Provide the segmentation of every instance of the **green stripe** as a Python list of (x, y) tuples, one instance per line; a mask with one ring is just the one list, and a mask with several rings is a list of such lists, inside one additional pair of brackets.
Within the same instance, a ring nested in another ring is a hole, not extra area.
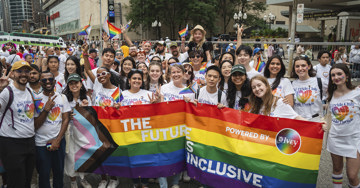
[(185, 148), (185, 137), (180, 137), (175, 139), (167, 141), (151, 142), (140, 143), (124, 146), (119, 146), (112, 154), (112, 156), (129, 156), (144, 155), (162, 153), (168, 153), (176, 151)]
[(247, 157), (235, 154), (230, 152), (216, 147), (204, 145), (193, 141), (194, 145), (192, 145), (194, 150), (192, 153), (202, 158), (223, 162), (254, 173), (260, 174), (271, 177), (286, 181), (293, 182), (311, 184), (316, 184), (317, 180), (318, 170), (309, 170), (296, 168), (272, 162), (262, 160), (254, 158)]

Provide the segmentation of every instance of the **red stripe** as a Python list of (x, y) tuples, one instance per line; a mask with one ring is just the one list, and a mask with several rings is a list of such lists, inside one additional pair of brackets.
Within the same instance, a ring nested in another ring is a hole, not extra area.
[(57, 83), (62, 87), (64, 86), (58, 81)]
[[(186, 103), (181, 100), (179, 101), (165, 102), (156, 104), (146, 105), (125, 106), (120, 108), (120, 110), (110, 107), (106, 107), (105, 110), (100, 107), (94, 107), (98, 113), (98, 119), (125, 119), (147, 117), (182, 112), (190, 113), (199, 116), (213, 118), (228, 122), (261, 129), (277, 132), (283, 129), (284, 127), (293, 129), (299, 132), (302, 136), (319, 139), (323, 138), (322, 124), (313, 122), (303, 121), (281, 118), (276, 118), (243, 112), (229, 108), (225, 108), (220, 110), (214, 105), (202, 104), (198, 104), (196, 108), (192, 103)], [(308, 129), (307, 126), (313, 126), (313, 129)], [(130, 108), (133, 110), (126, 110)], [(274, 125), (271, 127), (268, 125)], [(263, 123), (268, 122), (270, 123)]]

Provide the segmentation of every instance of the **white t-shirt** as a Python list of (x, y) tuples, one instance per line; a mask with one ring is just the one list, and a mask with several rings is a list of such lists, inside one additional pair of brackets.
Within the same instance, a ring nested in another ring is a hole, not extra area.
[[(294, 98), (294, 110), (302, 117), (311, 121), (319, 121), (323, 113), (322, 112), (322, 101), (320, 95), (320, 90), (318, 86), (317, 79), (316, 77), (312, 77), (308, 79), (303, 81), (298, 79), (293, 81), (292, 85), (294, 89), (295, 93)], [(315, 118), (311, 117), (316, 114), (320, 115)]]
[[(82, 102), (82, 100), (78, 99), (76, 100), (78, 101), (74, 101), (74, 100), (70, 102), (69, 103), (70, 107), (73, 108), (76, 106), (76, 102), (77, 103), (81, 104)], [(88, 105), (88, 106), (92, 106), (92, 102), (90, 97), (89, 96), (85, 96), (87, 97)]]
[(66, 59), (67, 59), (65, 55), (64, 54), (60, 54), (59, 57), (59, 70), (58, 71), (63, 74), (65, 73), (65, 67)]
[[(286, 78), (281, 78), (278, 87), (272, 91), (272, 94), (277, 97), (283, 98), (288, 95), (293, 94), (295, 93), (290, 81)], [(270, 85), (270, 88), (276, 78), (267, 78), (268, 81)]]
[[(11, 82), (9, 85), (12, 89), (14, 94), (14, 98), (13, 102), (10, 107), (13, 111), (14, 127), (11, 126), (12, 122), (11, 114), (10, 110), (7, 111), (3, 121), (0, 127), (0, 136), (6, 137), (19, 138), (29, 138), (35, 136), (34, 118), (35, 108), (34, 103), (31, 96), (31, 94), (26, 88), (24, 91), (17, 89)], [(4, 89), (0, 94), (0, 103), (1, 107), (0, 112), (0, 118), (2, 118), (4, 112), (7, 105), (9, 101), (9, 97), (10, 97), (8, 89)]]
[(94, 87), (93, 95), (93, 97), (94, 95), (92, 104), (95, 106), (113, 106), (116, 102), (112, 95), (115, 91), (119, 89), (118, 87), (111, 89), (103, 88), (103, 87), (100, 83), (100, 86), (95, 88)]
[(198, 83), (199, 84), (200, 84), (200, 80), (202, 80), (206, 82), (205, 77), (205, 73), (203, 74), (199, 72), (201, 71), (193, 71), (195, 76), (193, 80), (194, 81)]
[[(43, 124), (40, 128), (36, 130), (35, 138), (35, 142), (36, 146), (46, 146), (46, 143), (50, 140), (56, 138), (60, 131), (62, 123), (62, 114), (65, 113), (70, 112), (71, 110), (70, 106), (67, 99), (65, 95), (57, 93), (54, 94), (57, 96), (54, 100), (55, 104), (53, 108), (52, 108)], [(43, 105), (47, 103), (49, 97), (45, 95), (42, 92), (41, 97), (42, 99), (40, 105), (42, 104)], [(37, 116), (39, 115), (38, 113)]]
[[(98, 68), (93, 69), (91, 70), (93, 74), (96, 77), (95, 80), (94, 84), (88, 75), (86, 82), (87, 84), (87, 89), (90, 89), (95, 90), (95, 88), (100, 88), (98, 87), (102, 86), (102, 84), (98, 82), (98, 80), (96, 76), (97, 76), (97, 72)], [(114, 73), (118, 76), (119, 76), (121, 75), (117, 72), (111, 69), (110, 71)]]
[(164, 101), (170, 101), (183, 100), (183, 96), (189, 96), (189, 94), (179, 94), (184, 88), (185, 90), (185, 86), (181, 85), (183, 86), (181, 88), (177, 87), (172, 83), (174, 82), (169, 82), (171, 83), (166, 84), (161, 87), (161, 93), (164, 97)]
[(322, 82), (323, 92), (323, 100), (326, 100), (327, 96), (328, 82), (329, 84), (329, 78), (331, 66), (327, 64), (326, 66), (321, 66), (323, 65), (319, 64), (313, 67), (316, 72), (316, 77), (321, 78)]
[[(299, 116), (293, 109), (291, 106), (283, 102), (283, 99), (279, 98), (276, 103), (275, 109), (273, 105), (272, 110), (270, 113), (270, 117), (276, 117), (283, 118), (294, 119), (298, 116)], [(263, 114), (263, 108), (260, 112), (260, 114)]]
[[(180, 53), (179, 57), (177, 57), (180, 63), (181, 61), (181, 63), (184, 62), (188, 57), (188, 53), (187, 52), (183, 53), (178, 52)], [(167, 60), (172, 57), (174, 56), (170, 53), (166, 53), (165, 56), (165, 60)]]
[(9, 56), (10, 55), (8, 50), (3, 51), (1, 52), (1, 56), (4, 56), (5, 58)]
[(12, 54), (12, 55), (7, 56), (6, 61), (6, 63), (13, 65), (14, 63), (21, 60), (20, 56), (16, 54)]
[(139, 92), (135, 93), (132, 93), (128, 90), (124, 91), (123, 94), (124, 99), (122, 100), (121, 105), (124, 106), (135, 105), (146, 104), (150, 104), (150, 100), (148, 96), (149, 94), (150, 98), (152, 96), (152, 92), (146, 90), (140, 89)]
[[(218, 88), (217, 91), (214, 93), (209, 93), (206, 88), (207, 87), (203, 87), (200, 89), (200, 93), (198, 97), (198, 102), (201, 103), (213, 105), (217, 105), (218, 103)], [(223, 91), (222, 93), (220, 103), (226, 106), (228, 106), (228, 104), (226, 100), (226, 95)], [(195, 94), (191, 94), (190, 97), (191, 100), (194, 100), (195, 98)]]
[(260, 73), (253, 68), (252, 67), (250, 71), (246, 71), (248, 72), (246, 73), (249, 80), (253, 77), (258, 75), (262, 75)]
[(55, 77), (56, 82), (55, 87), (55, 92), (62, 93), (63, 89), (64, 91), (65, 85), (65, 81), (64, 74), (63, 74), (59, 72), (58, 76)]
[(343, 61), (344, 58), (346, 62), (347, 58), (347, 55), (345, 54), (341, 55), (341, 57), (334, 63), (338, 64), (341, 63), (345, 63)]

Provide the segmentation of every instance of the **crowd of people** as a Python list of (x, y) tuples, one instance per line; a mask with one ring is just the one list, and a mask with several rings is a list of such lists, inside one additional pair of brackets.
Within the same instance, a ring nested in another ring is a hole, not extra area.
[[(268, 54), (265, 67), (261, 70), (256, 68), (264, 51), (258, 46), (253, 47), (241, 44), (242, 28), (238, 28), (236, 45), (229, 50), (221, 53), (217, 59), (213, 54), (213, 49), (205, 39), (206, 32), (202, 26), (198, 25), (190, 31), (190, 36), (188, 41), (182, 36), (180, 44), (173, 42), (158, 41), (154, 44), (148, 41), (143, 41), (138, 45), (133, 44), (123, 27), (124, 42), (111, 42), (107, 33), (103, 34), (103, 49), (95, 44), (85, 42), (77, 46), (70, 46), (66, 49), (55, 47), (17, 46), (11, 43), (3, 45), (1, 54), (0, 103), (0, 156), (4, 169), (2, 173), (3, 182), (8, 188), (30, 187), (33, 172), (35, 167), (38, 174), (38, 184), (40, 188), (49, 188), (51, 171), (53, 187), (63, 187), (64, 174), (71, 177), (71, 187), (77, 187), (76, 180), (78, 176), (83, 187), (92, 187), (84, 178), (85, 174), (74, 171), (74, 155), (73, 140), (77, 137), (72, 119), (74, 106), (105, 106), (119, 108), (130, 105), (151, 104), (167, 101), (184, 100), (193, 104), (204, 103), (218, 106), (220, 110), (225, 107), (266, 116), (295, 119), (306, 121), (320, 122), (324, 131), (328, 131), (330, 126), (322, 120), (328, 113), (331, 117), (331, 129), (328, 134), (327, 148), (333, 160), (333, 182), (335, 188), (341, 187), (342, 183), (343, 158), (346, 158), (347, 171), (350, 187), (360, 187), (358, 176), (360, 165), (360, 130), (356, 124), (360, 119), (360, 93), (351, 82), (351, 73), (345, 62), (330, 65), (332, 58), (329, 51), (319, 51), (317, 58), (320, 64), (313, 66), (308, 56), (301, 54), (294, 59), (294, 65), (290, 73), (291, 79), (285, 77), (286, 69), (282, 57), (276, 53)], [(117, 187), (119, 182), (117, 177), (103, 175), (98, 187)], [(179, 180), (190, 181), (186, 171), (173, 177), (172, 188), (179, 187)], [(151, 179), (139, 178), (133, 180), (135, 187), (146, 187)], [(167, 177), (153, 177), (158, 179), (161, 188), (168, 187)], [(182, 92), (190, 86), (194, 92), (190, 93)], [(114, 97), (114, 93), (121, 93), (124, 98)]]

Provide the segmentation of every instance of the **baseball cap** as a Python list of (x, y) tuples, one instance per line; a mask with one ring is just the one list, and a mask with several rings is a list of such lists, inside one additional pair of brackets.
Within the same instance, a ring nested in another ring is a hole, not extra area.
[(254, 49), (253, 54), (253, 55), (259, 52), (259, 51), (263, 51), (263, 49), (262, 49), (258, 47)]
[(169, 45), (170, 48), (174, 46), (177, 47), (179, 45), (175, 42), (171, 42), (170, 47)]
[(154, 44), (156, 45), (161, 44), (159, 45), (164, 45), (164, 41), (158, 41)]
[(71, 81), (80, 81), (83, 79), (80, 77), (81, 76), (75, 73), (71, 74), (70, 74), (67, 80), (67, 84), (68, 83)]
[(23, 67), (25, 67), (29, 69), (33, 69), (32, 68), (29, 64), (29, 63), (23, 60), (21, 60), (16, 62), (12, 65), (12, 66), (11, 70), (17, 70)]
[(239, 72), (243, 74), (246, 74), (246, 70), (244, 66), (239, 64), (235, 65), (234, 65), (231, 70), (231, 74), (236, 73), (234, 72)]

